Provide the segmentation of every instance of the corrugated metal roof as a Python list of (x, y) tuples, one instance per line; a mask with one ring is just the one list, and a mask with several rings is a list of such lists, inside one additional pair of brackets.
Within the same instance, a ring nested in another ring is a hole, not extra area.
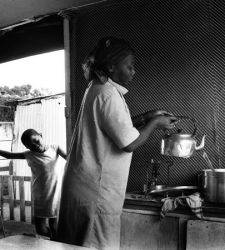
[(65, 96), (65, 93), (58, 93), (60, 94), (56, 94), (47, 96), (42, 96), (33, 98), (25, 99), (21, 100), (11, 101), (6, 102), (6, 107), (9, 106), (26, 105), (28, 105), (36, 103), (40, 103), (42, 101), (40, 100), (47, 99), (53, 99)]

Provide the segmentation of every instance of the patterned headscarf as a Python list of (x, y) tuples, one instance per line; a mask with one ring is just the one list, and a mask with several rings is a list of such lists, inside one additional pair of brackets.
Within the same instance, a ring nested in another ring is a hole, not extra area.
[(105, 37), (100, 40), (97, 45), (91, 52), (85, 60), (82, 66), (84, 71), (85, 78), (90, 81), (91, 80), (95, 77), (100, 75), (108, 76), (108, 67), (117, 64), (129, 55), (135, 54), (134, 53), (134, 52), (130, 46), (129, 43), (124, 40), (119, 38), (109, 37)]

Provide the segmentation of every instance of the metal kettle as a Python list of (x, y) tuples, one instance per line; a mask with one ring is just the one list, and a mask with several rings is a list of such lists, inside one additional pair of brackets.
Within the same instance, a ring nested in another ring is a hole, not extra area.
[(205, 142), (205, 135), (203, 135), (200, 145), (198, 147), (197, 144), (196, 133), (197, 129), (196, 124), (194, 119), (186, 116), (181, 116), (176, 118), (181, 119), (191, 119), (194, 124), (194, 132), (191, 134), (183, 134), (181, 133), (182, 129), (178, 129), (177, 133), (168, 134), (168, 133), (163, 136), (161, 143), (161, 154), (163, 155), (187, 158), (191, 157), (195, 152), (196, 151), (201, 149), (204, 148)]

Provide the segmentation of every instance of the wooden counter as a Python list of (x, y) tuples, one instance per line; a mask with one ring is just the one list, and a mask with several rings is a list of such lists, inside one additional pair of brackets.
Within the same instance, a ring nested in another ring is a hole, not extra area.
[[(139, 210), (145, 211), (149, 211), (149, 213), (160, 216), (159, 215), (160, 211), (163, 204), (160, 200), (152, 201), (144, 199), (136, 199), (132, 198), (128, 195), (125, 200), (124, 207), (124, 209)], [(209, 220), (213, 219), (214, 221), (225, 222), (225, 204), (219, 203), (221, 204), (215, 203), (203, 202), (202, 206), (202, 210), (204, 217), (208, 220)], [(174, 217), (182, 217), (195, 219), (196, 217), (193, 213), (189, 207), (179, 206), (178, 208), (172, 211), (168, 212), (167, 216)]]
[[(160, 220), (160, 214), (162, 203), (144, 200), (126, 199), (125, 202), (122, 216), (121, 235), (121, 250), (143, 250), (147, 249), (156, 250), (190, 250), (208, 249), (203, 241), (198, 243), (197, 248), (192, 247), (195, 242), (194, 236), (198, 242), (204, 232), (206, 232), (208, 236), (210, 233), (217, 232), (217, 236), (211, 236), (211, 239), (224, 238), (225, 222), (225, 206), (222, 204), (217, 204), (203, 203), (203, 215), (205, 216), (205, 220), (200, 220), (194, 215), (189, 207), (179, 207), (173, 211), (167, 213), (166, 217)], [(218, 244), (216, 249), (220, 249), (222, 243), (223, 245), (223, 240), (219, 241), (215, 240), (215, 242), (205, 242), (210, 246)], [(202, 228), (199, 232), (195, 228)]]

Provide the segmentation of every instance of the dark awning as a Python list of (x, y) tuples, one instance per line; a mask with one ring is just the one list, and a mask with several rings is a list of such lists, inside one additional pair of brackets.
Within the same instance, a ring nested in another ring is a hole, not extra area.
[(39, 21), (26, 24), (16, 27), (11, 30), (1, 31), (0, 36), (0, 63), (1, 63), (29, 56), (56, 50), (63, 49), (63, 18), (56, 14), (44, 18)]

